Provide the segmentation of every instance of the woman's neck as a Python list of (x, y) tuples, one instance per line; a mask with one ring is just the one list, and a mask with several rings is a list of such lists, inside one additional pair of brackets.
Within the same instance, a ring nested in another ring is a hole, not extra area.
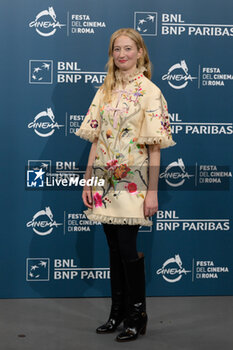
[(127, 84), (134, 80), (135, 76), (142, 73), (147, 69), (144, 67), (138, 67), (140, 68), (135, 67), (135, 68), (129, 71), (117, 70), (115, 72), (115, 78), (117, 83), (121, 83), (123, 87), (124, 88), (125, 88)]

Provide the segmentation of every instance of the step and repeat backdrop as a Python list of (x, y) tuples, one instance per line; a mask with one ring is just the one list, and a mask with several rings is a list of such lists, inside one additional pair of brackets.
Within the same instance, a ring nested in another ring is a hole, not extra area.
[(22, 0), (1, 4), (2, 41), (1, 64), (2, 91), (1, 144), (2, 183), (1, 196), (1, 243), (0, 298), (58, 297), (98, 297), (110, 295), (108, 250), (101, 224), (89, 221), (83, 213), (82, 186), (69, 180), (71, 174), (83, 177), (91, 144), (79, 138), (74, 134), (80, 126), (98, 86), (102, 84), (106, 75), (105, 67), (110, 36), (116, 30), (123, 27), (134, 27), (143, 37), (148, 48), (153, 66), (153, 81), (162, 91), (168, 103), (173, 136), (178, 145), (161, 151), (161, 165), (159, 183), (159, 209), (153, 220), (153, 227), (141, 227), (138, 239), (138, 250), (145, 252), (146, 262), (147, 296), (222, 295), (233, 295), (232, 169), (233, 45), (233, 3), (228, 0), (185, 1), (120, 0), (116, 2), (107, 0), (63, 1), (54, 0), (36, 1)]

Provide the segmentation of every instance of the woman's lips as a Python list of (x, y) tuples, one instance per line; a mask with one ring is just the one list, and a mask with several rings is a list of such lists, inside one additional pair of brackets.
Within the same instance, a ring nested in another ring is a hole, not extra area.
[(120, 63), (124, 63), (128, 61), (126, 60), (119, 60)]

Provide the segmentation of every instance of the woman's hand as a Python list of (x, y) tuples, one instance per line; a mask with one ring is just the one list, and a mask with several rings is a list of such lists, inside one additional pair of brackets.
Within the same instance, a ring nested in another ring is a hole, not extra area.
[(145, 198), (144, 203), (144, 216), (147, 217), (153, 216), (157, 211), (158, 209), (158, 200), (157, 191), (148, 191)]
[[(97, 146), (98, 138), (95, 138), (95, 139), (92, 144), (89, 155), (87, 167), (85, 175), (85, 180), (91, 178), (92, 174), (92, 168), (95, 158), (96, 154), (96, 150)], [(91, 189), (91, 186), (84, 186), (83, 192), (82, 193), (82, 197), (84, 205), (91, 209), (93, 208), (92, 187)]]
[(93, 208), (92, 191), (91, 187), (89, 186), (85, 186), (83, 190), (82, 197), (84, 205), (91, 209)]

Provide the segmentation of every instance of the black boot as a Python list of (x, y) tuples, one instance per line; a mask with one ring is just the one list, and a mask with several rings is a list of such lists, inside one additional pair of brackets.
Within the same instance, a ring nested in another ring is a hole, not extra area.
[(145, 289), (145, 278), (144, 257), (142, 253), (139, 253), (139, 258), (133, 261), (124, 262), (124, 267), (126, 279), (127, 286), (129, 294), (129, 299), (127, 315), (126, 319), (124, 322), (124, 328), (123, 332), (119, 334), (115, 339), (119, 342), (124, 342), (134, 340), (138, 337), (139, 334), (145, 334), (146, 332), (147, 321), (148, 319), (146, 312)]
[(118, 252), (116, 251), (110, 251), (110, 268), (111, 284), (112, 304), (109, 318), (107, 322), (95, 330), (99, 334), (113, 333), (116, 329), (124, 319), (126, 315), (125, 309), (125, 283), (123, 266), (122, 261)]

